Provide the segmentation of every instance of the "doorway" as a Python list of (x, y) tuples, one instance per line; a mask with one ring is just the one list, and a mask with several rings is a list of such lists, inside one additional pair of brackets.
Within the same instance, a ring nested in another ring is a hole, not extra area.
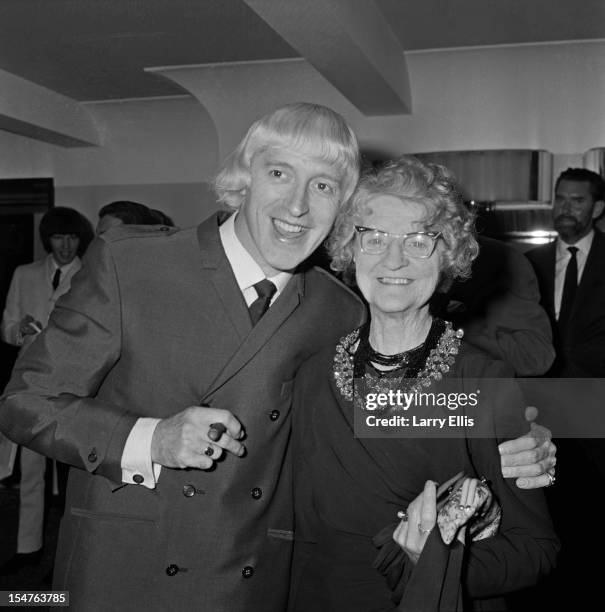
[[(3, 312), (11, 280), (16, 267), (34, 261), (35, 251), (37, 226), (42, 215), (54, 205), (54, 189), (53, 180), (49, 178), (37, 178), (35, 179), (0, 179), (0, 306)], [(9, 378), (19, 349), (0, 340), (0, 391), (3, 390)]]

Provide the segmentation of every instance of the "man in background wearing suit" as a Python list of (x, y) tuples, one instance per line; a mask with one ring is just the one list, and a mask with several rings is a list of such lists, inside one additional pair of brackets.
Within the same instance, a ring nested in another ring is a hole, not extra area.
[(496, 358), (507, 362), (519, 377), (539, 376), (549, 370), (555, 357), (550, 321), (544, 309), (540, 304), (540, 292), (535, 273), (523, 253), (509, 244), (478, 234), (479, 256), (473, 261), (470, 279), (454, 282), (448, 292), (441, 297), (440, 316), (452, 321), (454, 326), (464, 329), (465, 340)]
[(569, 378), (605, 376), (605, 236), (593, 228), (594, 219), (600, 216), (605, 205), (605, 182), (597, 173), (581, 168), (569, 168), (559, 176), (555, 185), (555, 194), (553, 208), (553, 222), (559, 238), (554, 242), (537, 248), (527, 253), (538, 277), (543, 305), (551, 320), (556, 352), (556, 359), (548, 375)]
[(283, 107), (257, 121), (225, 163), (214, 184), (220, 201), (238, 212), (230, 216), (219, 213), (193, 229), (115, 227), (94, 241), (69, 296), (57, 305), (49, 326), (18, 363), (0, 407), (0, 427), (14, 440), (73, 465), (59, 541), (53, 587), (69, 590), (73, 607), (88, 610), (128, 609), (281, 612), (286, 606), (293, 531), (290, 460), (288, 446), (292, 387), (299, 364), (325, 344), (330, 344), (361, 323), (365, 315), (360, 301), (331, 276), (303, 263), (327, 236), (340, 206), (350, 197), (358, 178), (358, 147), (354, 133), (339, 115), (322, 106), (301, 103)]
[[(58, 298), (69, 291), (72, 277), (81, 267), (81, 257), (94, 236), (90, 222), (76, 210), (64, 207), (57, 207), (49, 210), (41, 219), (39, 229), (41, 242), (48, 255), (43, 259), (16, 268), (10, 286), (2, 319), (1, 332), (3, 340), (10, 344), (21, 347), (21, 352), (26, 351), (31, 343), (47, 324), (51, 312)], [(43, 542), (44, 502), (46, 459), (43, 455), (22, 446), (20, 453), (19, 517), (16, 554), (0, 568), (0, 573), (7, 575), (13, 574), (28, 566), (36, 565), (40, 559)], [(3, 438), (0, 443), (15, 446)], [(12, 471), (12, 465), (7, 465), (4, 471)]]
[[(558, 178), (555, 185), (553, 219), (558, 236), (555, 242), (537, 248), (527, 253), (538, 278), (541, 294), (541, 301), (551, 320), (556, 356), (554, 364), (546, 376), (564, 378), (605, 378), (605, 236), (593, 227), (594, 220), (602, 214), (605, 203), (605, 181), (597, 173), (581, 168), (568, 168)], [(562, 548), (559, 565), (551, 580), (550, 588), (544, 593), (556, 607), (577, 605), (579, 598), (590, 603), (603, 596), (600, 564), (593, 561), (592, 553), (605, 547), (605, 533), (602, 527), (602, 512), (605, 502), (605, 442), (602, 438), (580, 439), (558, 439), (559, 468), (557, 485), (547, 491), (555, 527), (562, 540)], [(574, 405), (560, 406), (572, 418)], [(595, 430), (603, 431), (603, 426), (594, 423)], [(582, 402), (582, 397), (575, 397), (574, 402)], [(541, 597), (541, 603), (547, 608), (547, 603)]]

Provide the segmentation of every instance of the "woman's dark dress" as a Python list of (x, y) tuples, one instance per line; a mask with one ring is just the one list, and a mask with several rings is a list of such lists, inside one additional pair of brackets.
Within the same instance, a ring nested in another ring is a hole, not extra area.
[[(382, 574), (371, 566), (378, 552), (371, 539), (389, 524), (396, 523), (397, 510), (406, 507), (422, 490), (427, 479), (443, 482), (464, 468), (469, 474), (487, 477), (504, 513), (498, 535), (457, 549), (463, 560), (462, 592), (467, 603), (472, 597), (474, 609), (503, 609), (503, 601), (490, 599), (533, 584), (552, 568), (558, 547), (541, 491), (524, 491), (517, 488), (513, 480), (503, 481), (497, 444), (526, 432), (522, 399), (514, 383), (508, 384), (508, 393), (495, 396), (492, 407), (483, 397), (481, 410), (491, 409), (494, 435), (489, 439), (374, 439), (353, 437), (353, 405), (343, 397), (333, 381), (334, 347), (316, 355), (304, 364), (296, 378), (293, 435), (295, 487), (296, 529), (290, 609), (296, 611), (362, 612), (394, 610), (399, 602)], [(505, 365), (463, 344), (447, 378), (455, 379), (460, 391), (476, 392), (476, 378), (501, 378), (510, 375)], [(436, 609), (443, 576), (436, 576), (430, 571), (416, 569), (415, 588), (427, 591), (426, 609)], [(432, 550), (441, 547), (448, 554), (436, 528), (429, 537)], [(498, 402), (518, 405), (518, 410), (505, 410)], [(414, 568), (407, 560), (403, 581)]]

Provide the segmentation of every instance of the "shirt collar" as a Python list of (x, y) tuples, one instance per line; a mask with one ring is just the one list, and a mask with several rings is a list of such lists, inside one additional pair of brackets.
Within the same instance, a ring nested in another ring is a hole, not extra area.
[(51, 253), (47, 254), (47, 265), (50, 276), (52, 277), (57, 269), (61, 268), (61, 273), (62, 275), (70, 271), (72, 267), (76, 266), (78, 261), (80, 261), (77, 255), (70, 263), (63, 266), (59, 266)]
[[(239, 288), (242, 293), (256, 283), (266, 278), (261, 268), (244, 247), (238, 238), (235, 231), (235, 222), (237, 211), (227, 219), (219, 228), (220, 239), (227, 258), (232, 269)], [(281, 272), (276, 275), (267, 278), (276, 285), (278, 294), (283, 290), (292, 276), (292, 274), (287, 272)]]
[(579, 251), (582, 255), (587, 256), (590, 250), (594, 236), (594, 230), (591, 230), (587, 235), (574, 244), (568, 244), (559, 238), (557, 238), (557, 259), (570, 256), (569, 255), (568, 247), (573, 246), (577, 247)]

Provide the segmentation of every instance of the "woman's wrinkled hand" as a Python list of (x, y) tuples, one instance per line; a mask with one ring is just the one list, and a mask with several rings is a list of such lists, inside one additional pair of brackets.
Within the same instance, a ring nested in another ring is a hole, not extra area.
[(436, 523), (437, 514), (436, 505), (436, 483), (429, 480), (425, 483), (424, 489), (408, 506), (405, 515), (393, 533), (393, 538), (406, 553), (414, 564), (417, 563), (429, 535)]
[(406, 553), (414, 564), (418, 561), (430, 533), (437, 523), (445, 543), (450, 544), (455, 537), (464, 544), (467, 523), (486, 503), (486, 496), (479, 485), (480, 481), (474, 478), (466, 478), (444, 506), (438, 516), (436, 496), (436, 483), (430, 480), (426, 482), (423, 492), (410, 503), (401, 521), (393, 534), (393, 538)]

